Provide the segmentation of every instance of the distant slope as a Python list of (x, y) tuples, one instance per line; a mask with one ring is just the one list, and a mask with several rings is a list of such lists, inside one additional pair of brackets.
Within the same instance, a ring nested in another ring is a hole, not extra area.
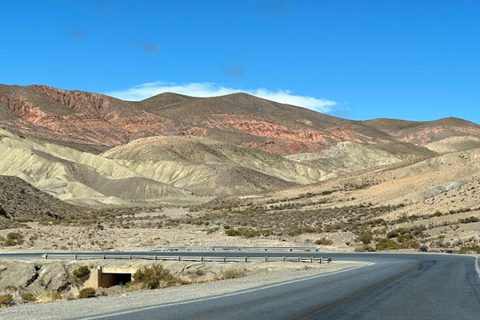
[(114, 160), (140, 175), (148, 176), (157, 181), (184, 188), (196, 194), (203, 194), (219, 195), (276, 189), (290, 187), (298, 183), (304, 184), (318, 181), (322, 176), (322, 171), (309, 168), (289, 161), (283, 157), (252, 149), (237, 146), (199, 137), (153, 137), (136, 140), (126, 145), (114, 148), (104, 153), (104, 157)]
[[(209, 98), (197, 98), (174, 103), (174, 107), (158, 108), (156, 114), (171, 119), (180, 128), (182, 132), (205, 136), (221, 141), (248, 146), (279, 154), (291, 154), (302, 152), (318, 151), (342, 141), (353, 141), (361, 143), (373, 143), (381, 141), (391, 141), (387, 134), (358, 122), (338, 118), (295, 106), (283, 104), (259, 98), (243, 93), (239, 93), (224, 96)], [(164, 94), (143, 101), (139, 106), (145, 110), (153, 110), (150, 104), (158, 104)]]
[(19, 178), (15, 177), (0, 176), (0, 219), (34, 220), (47, 219), (57, 219), (66, 217), (77, 213), (79, 209), (39, 190), (35, 188), (26, 182)]
[(84, 199), (90, 204), (93, 200), (99, 203), (112, 204), (123, 204), (125, 200), (143, 200), (169, 198), (183, 198), (188, 197), (189, 193), (182, 190), (139, 175), (125, 167), (120, 165), (113, 161), (96, 155), (37, 140), (28, 139), (17, 136), (7, 131), (0, 129), (0, 174), (19, 177), (40, 189), (65, 200), (75, 200)]
[(278, 103), (241, 93), (209, 98), (197, 98), (171, 93), (164, 93), (138, 102), (124, 101), (100, 94), (80, 91), (70, 91), (39, 85), (22, 87), (0, 85), (0, 126), (13, 132), (39, 138), (85, 151), (104, 150), (110, 147), (121, 145), (140, 138), (155, 136), (201, 136), (219, 141), (258, 149), (277, 154), (284, 155), (319, 151), (345, 141), (367, 144), (374, 144), (390, 142), (406, 142), (421, 146), (450, 137), (480, 137), (480, 126), (460, 119), (448, 118), (430, 122), (417, 122), (387, 119), (377, 119), (366, 121), (353, 121), (335, 117), (299, 107)]
[(427, 143), (424, 146), (429, 149), (439, 153), (448, 153), (467, 150), (480, 148), (480, 137), (472, 136), (453, 136)]
[(366, 125), (384, 132), (399, 141), (411, 143), (420, 146), (425, 146), (430, 143), (451, 137), (465, 137), (469, 139), (472, 137), (480, 137), (480, 125), (462, 119), (454, 118), (446, 118), (435, 121), (427, 122), (418, 122), (398, 120), (388, 119), (375, 119), (362, 122)]

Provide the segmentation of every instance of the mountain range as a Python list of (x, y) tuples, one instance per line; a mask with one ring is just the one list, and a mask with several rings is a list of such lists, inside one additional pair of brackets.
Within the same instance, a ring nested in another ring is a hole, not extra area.
[(171, 93), (164, 93), (139, 102), (125, 101), (96, 93), (63, 90), (41, 85), (21, 86), (0, 85), (0, 175), (19, 177), (44, 192), (75, 204), (98, 205), (161, 202), (203, 203), (217, 197), (271, 191), (309, 185), (382, 167), (408, 165), (451, 153), (480, 148), (480, 125), (461, 119), (449, 118), (426, 122), (382, 119), (354, 121), (323, 114), (307, 109), (266, 100), (242, 93), (210, 98), (197, 98)]

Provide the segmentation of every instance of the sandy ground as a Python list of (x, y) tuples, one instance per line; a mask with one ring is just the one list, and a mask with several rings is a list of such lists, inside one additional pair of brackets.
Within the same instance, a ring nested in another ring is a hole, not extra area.
[[(108, 312), (126, 309), (136, 308), (191, 299), (199, 299), (267, 285), (321, 274), (364, 265), (366, 264), (358, 262), (333, 262), (329, 264), (267, 263), (258, 263), (259, 268), (257, 274), (241, 278), (175, 287), (150, 291), (140, 291), (124, 294), (120, 296), (111, 296), (80, 300), (66, 301), (51, 303), (23, 305), (0, 310), (0, 319), (63, 319), (71, 317), (79, 317), (93, 315), (95, 310), (102, 310), (102, 312)], [(241, 268), (241, 263), (236, 265)]]
[(346, 243), (354, 243), (355, 235), (349, 232), (343, 232), (315, 234), (303, 234), (294, 237), (288, 236), (277, 236), (248, 238), (227, 236), (222, 228), (212, 232), (210, 226), (202, 226), (186, 224), (175, 226), (158, 228), (152, 227), (149, 223), (153, 223), (166, 217), (172, 219), (200, 216), (203, 212), (192, 212), (185, 208), (166, 208), (157, 213), (148, 213), (140, 212), (129, 218), (137, 220), (129, 224), (127, 228), (123, 228), (116, 223), (100, 222), (101, 228), (94, 224), (86, 226), (61, 225), (47, 225), (36, 222), (25, 223), (25, 227), (4, 230), (0, 230), (0, 236), (6, 237), (9, 232), (19, 232), (23, 235), (25, 240), (24, 244), (11, 247), (0, 247), (0, 252), (23, 252), (28, 251), (32, 252), (57, 251), (119, 251), (140, 250), (170, 246), (310, 246), (314, 246), (314, 241), (321, 238), (330, 238), (333, 242), (333, 246), (324, 247), (326, 251), (353, 251), (354, 247), (348, 247)]

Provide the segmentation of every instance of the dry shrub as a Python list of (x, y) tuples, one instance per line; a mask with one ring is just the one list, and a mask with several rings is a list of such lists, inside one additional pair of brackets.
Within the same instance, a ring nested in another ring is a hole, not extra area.
[(162, 288), (176, 285), (182, 283), (181, 279), (172, 275), (170, 271), (162, 266), (163, 265), (155, 264), (150, 267), (145, 267), (137, 271), (133, 276), (134, 281), (133, 281), (127, 285), (127, 290), (132, 290), (133, 288), (152, 289)]
[(3, 294), (1, 295), (0, 296), (0, 305), (1, 307), (5, 307), (11, 305), (13, 301), (13, 296), (10, 294)]
[(334, 242), (330, 239), (324, 238), (322, 238), (317, 240), (313, 243), (316, 245), (332, 245), (333, 243)]
[(33, 302), (37, 301), (37, 300), (34, 295), (29, 292), (23, 291), (22, 292), (21, 290), (20, 295), (24, 301), (29, 302)]
[(71, 273), (76, 277), (82, 280), (86, 280), (86, 279), (90, 274), (90, 270), (88, 266), (80, 266)]
[(81, 290), (80, 291), (78, 297), (80, 299), (91, 298), (96, 297), (96, 291), (94, 288), (88, 287)]
[(247, 270), (243, 269), (226, 268), (221, 270), (221, 275), (223, 279), (230, 279), (242, 277), (246, 275), (246, 271)]
[(37, 294), (35, 294), (35, 299), (36, 297), (37, 302), (43, 303), (57, 301), (61, 300), (62, 298), (59, 292), (55, 290), (50, 290), (52, 291), (42, 291)]

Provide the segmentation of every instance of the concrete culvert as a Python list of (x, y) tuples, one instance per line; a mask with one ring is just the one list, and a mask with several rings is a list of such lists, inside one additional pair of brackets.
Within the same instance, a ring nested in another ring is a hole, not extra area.
[(90, 277), (84, 285), (84, 287), (90, 287), (95, 289), (102, 288), (106, 288), (111, 287), (117, 285), (124, 285), (132, 281), (132, 276), (136, 271), (136, 269), (105, 268), (98, 267), (94, 270), (93, 270)]

